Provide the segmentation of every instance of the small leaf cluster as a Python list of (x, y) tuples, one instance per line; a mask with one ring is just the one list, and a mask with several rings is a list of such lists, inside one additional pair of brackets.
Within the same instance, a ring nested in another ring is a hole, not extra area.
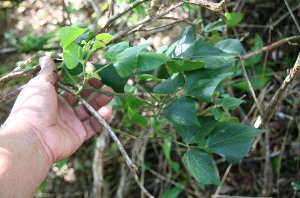
[[(60, 32), (61, 44), (63, 48), (63, 73), (68, 82), (78, 88), (79, 93), (84, 87), (85, 82), (88, 78), (96, 76), (106, 84), (114, 89), (116, 96), (112, 105), (116, 109), (121, 110), (125, 115), (122, 122), (127, 131), (131, 130), (132, 122), (143, 128), (151, 124), (156, 136), (164, 139), (164, 154), (174, 171), (179, 172), (179, 164), (172, 159), (171, 150), (173, 142), (183, 145), (186, 149), (185, 155), (181, 156), (187, 171), (198, 181), (204, 184), (220, 185), (219, 175), (215, 165), (214, 156), (217, 155), (231, 163), (237, 163), (249, 152), (254, 137), (264, 131), (239, 123), (238, 119), (230, 115), (230, 111), (235, 109), (245, 101), (232, 97), (225, 93), (222, 83), (234, 74), (233, 67), (236, 63), (236, 57), (242, 54), (243, 48), (239, 40), (233, 39), (220, 40), (215, 45), (211, 45), (204, 37), (200, 36), (190, 26), (186, 29), (181, 38), (170, 46), (163, 46), (155, 52), (148, 50), (150, 44), (146, 44), (130, 47), (128, 42), (124, 41), (111, 45), (107, 45), (114, 37), (108, 34), (101, 34), (97, 35), (85, 29), (70, 27), (63, 27)], [(95, 68), (91, 73), (86, 73), (89, 57), (97, 51), (102, 49), (101, 62), (92, 64)], [(139, 91), (143, 93), (144, 97), (138, 96)], [(83, 75), (83, 84), (79, 79)]]

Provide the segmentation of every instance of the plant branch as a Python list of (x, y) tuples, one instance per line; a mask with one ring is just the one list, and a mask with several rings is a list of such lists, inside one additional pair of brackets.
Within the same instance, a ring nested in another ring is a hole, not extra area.
[(184, 4), (181, 2), (177, 4), (174, 4), (168, 9), (162, 13), (157, 15), (158, 16), (147, 16), (142, 20), (138, 22), (134, 25), (133, 25), (125, 30), (120, 32), (117, 36), (108, 43), (114, 43), (123, 38), (140, 30), (146, 25), (153, 21), (161, 18), (168, 14), (171, 11)]
[(289, 92), (292, 87), (292, 86), (298, 75), (300, 70), (300, 53), (299, 53), (296, 61), (293, 67), (290, 71), (288, 76), (285, 79), (282, 84), (280, 88), (275, 94), (271, 100), (271, 101), (264, 112), (265, 112), (262, 119), (262, 124), (261, 122), (260, 128), (264, 128), (265, 126), (270, 120), (271, 119), (281, 103), (287, 92), (288, 93)]
[(259, 111), (260, 115), (263, 115), (263, 112), (261, 107), (259, 103), (254, 90), (252, 85), (250, 81), (247, 73), (245, 68), (243, 59), (240, 56), (241, 65), (243, 72), (245, 78), (247, 83), (252, 96), (257, 107)]
[(142, 3), (147, 2), (145, 1), (150, 1), (148, 0), (138, 0), (136, 1), (135, 1), (127, 6), (123, 11), (117, 13), (110, 17), (104, 25), (100, 30), (99, 32), (103, 32), (106, 29), (117, 19), (128, 12), (136, 7)]
[(247, 59), (256, 55), (273, 49), (290, 41), (291, 40), (299, 39), (300, 38), (299, 34), (298, 36), (294, 36), (282, 39), (278, 41), (267, 46), (262, 47), (262, 48), (251, 53), (245, 55), (240, 58), (244, 59)]
[(230, 1), (231, 0), (222, 0), (221, 2), (217, 3), (212, 2), (203, 0), (191, 0), (187, 1), (183, 0), (183, 2), (184, 2), (196, 5), (207, 8), (207, 9), (211, 11), (217, 15), (223, 20), (225, 21), (227, 20), (225, 15), (224, 12), (225, 9)]
[(107, 131), (111, 137), (117, 145), (121, 153), (125, 160), (127, 165), (131, 171), (137, 183), (147, 197), (149, 197), (153, 198), (153, 197), (145, 188), (141, 183), (137, 175), (137, 168), (133, 162), (131, 160), (128, 155), (123, 146), (116, 135), (115, 134), (112, 129), (107, 123), (91, 105), (84, 99), (79, 95), (76, 95), (74, 90), (73, 90), (59, 82), (57, 82), (58, 87), (70, 93), (80, 101), (87, 109), (98, 121)]

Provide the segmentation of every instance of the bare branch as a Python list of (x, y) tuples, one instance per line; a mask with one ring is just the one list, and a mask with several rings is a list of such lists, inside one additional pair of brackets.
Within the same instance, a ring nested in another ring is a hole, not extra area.
[(191, 0), (187, 1), (183, 0), (183, 2), (184, 2), (196, 5), (207, 8), (207, 9), (211, 11), (217, 15), (221, 18), (222, 18), (222, 20), (226, 21), (226, 17), (224, 13), (224, 10), (227, 6), (230, 1), (231, 0), (223, 0), (219, 3), (209, 2), (211, 1), (199, 0)]
[(295, 63), (293, 67), (290, 71), (288, 76), (285, 79), (282, 84), (280, 88), (275, 94), (271, 100), (271, 101), (265, 111), (260, 128), (264, 128), (265, 126), (273, 116), (276, 111), (277, 111), (278, 107), (281, 103), (286, 94), (286, 92), (287, 94), (292, 87), (292, 86), (296, 78), (299, 73), (300, 69), (300, 52)]
[(150, 1), (148, 0), (138, 0), (136, 1), (135, 1), (127, 6), (124, 10), (118, 13), (117, 13), (108, 19), (108, 20), (100, 30), (99, 32), (102, 32), (117, 19), (128, 12), (136, 7), (142, 3), (147, 2), (145, 1)]
[(278, 41), (267, 46), (265, 46), (258, 50), (251, 53), (247, 54), (243, 56), (242, 55), (242, 59), (247, 59), (256, 55), (275, 48), (288, 42), (291, 40), (298, 39), (300, 38), (299, 34), (298, 36), (294, 36), (282, 39)]

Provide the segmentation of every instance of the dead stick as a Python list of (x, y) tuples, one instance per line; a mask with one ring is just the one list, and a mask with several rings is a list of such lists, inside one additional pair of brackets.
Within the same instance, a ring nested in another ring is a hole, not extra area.
[(280, 88), (275, 94), (271, 100), (270, 104), (267, 107), (264, 114), (260, 128), (264, 128), (265, 126), (273, 116), (276, 111), (281, 103), (284, 97), (292, 87), (293, 84), (296, 79), (297, 75), (299, 74), (300, 68), (300, 53), (299, 53), (296, 61), (293, 67), (290, 71), (288, 76), (285, 79), (282, 84)]
[(143, 191), (147, 197), (154, 198), (145, 188), (141, 183), (136, 173), (137, 169), (137, 168), (133, 162), (131, 160), (128, 155), (123, 146), (115, 134), (112, 129), (107, 123), (93, 107), (84, 99), (79, 95), (76, 95), (74, 90), (73, 90), (59, 82), (57, 82), (58, 87), (70, 93), (80, 101), (88, 110), (98, 121), (107, 131), (111, 137), (117, 145), (121, 153), (125, 160), (127, 165), (133, 174), (134, 177), (136, 181), (139, 186)]

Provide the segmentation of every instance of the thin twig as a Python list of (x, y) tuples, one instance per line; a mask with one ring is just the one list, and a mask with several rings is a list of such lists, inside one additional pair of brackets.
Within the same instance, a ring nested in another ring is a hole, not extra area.
[(232, 167), (232, 164), (229, 164), (222, 178), (221, 182), (221, 186), (218, 187), (215, 193), (212, 197), (217, 197), (219, 194), (222, 188), (222, 186), (224, 183)]
[(14, 90), (0, 98), (0, 103), (2, 103), (6, 102), (6, 101), (11, 99), (15, 97), (21, 92), (24, 87), (24, 85), (20, 87), (15, 90)]
[(294, 21), (294, 23), (295, 23), (298, 30), (300, 33), (300, 28), (299, 24), (294, 15), (287, 1), (285, 0), (283, 1), (285, 2), (287, 9), (288, 7), (288, 10), (291, 16)]
[(50, 58), (59, 59), (61, 59), (61, 55), (55, 53), (49, 52), (45, 52), (41, 51), (35, 54), (31, 57), (23, 62), (20, 66), (16, 67), (13, 71), (6, 75), (1, 78), (0, 79), (0, 87), (1, 87), (5, 84), (11, 80), (18, 78), (27, 78), (32, 76), (35, 72), (41, 68), (39, 66), (35, 66), (32, 68), (26, 71), (22, 71), (23, 69), (31, 63), (38, 58), (42, 56), (46, 56)]
[(145, 188), (141, 183), (137, 175), (137, 168), (133, 162), (131, 160), (128, 155), (123, 146), (116, 135), (115, 134), (112, 129), (107, 123), (91, 105), (84, 99), (79, 95), (76, 95), (74, 90), (73, 90), (59, 82), (57, 82), (58, 87), (70, 93), (80, 101), (87, 109), (98, 121), (107, 131), (111, 137), (117, 145), (121, 153), (125, 160), (127, 165), (131, 171), (136, 181), (139, 186), (143, 191), (147, 197), (149, 197), (153, 198), (154, 196), (151, 195)]
[(137, 6), (145, 2), (150, 0), (137, 0), (130, 4), (125, 8), (124, 9), (124, 10), (115, 14), (107, 20), (107, 21), (99, 31), (100, 32), (102, 32), (107, 28), (117, 19), (128, 12), (133, 9)]
[(300, 38), (300, 35), (296, 36), (294, 36), (282, 39), (278, 41), (267, 46), (262, 47), (262, 48), (251, 53), (245, 55), (240, 58), (244, 59), (247, 59), (256, 55), (275, 48), (286, 43), (291, 40), (298, 39)]
[(243, 72), (245, 78), (248, 85), (249, 89), (251, 93), (255, 103), (260, 113), (260, 115), (263, 115), (263, 112), (257, 98), (254, 90), (250, 81), (247, 73), (245, 68), (243, 59), (240, 56), (241, 65)]
[(14, 72), (10, 73), (5, 76), (1, 78), (0, 79), (0, 87), (1, 87), (6, 84), (10, 81), (14, 79), (23, 78), (32, 78), (40, 69), (40, 65), (37, 65), (32, 68), (28, 70), (24, 71)]
[(133, 25), (125, 30), (121, 31), (118, 35), (114, 36), (116, 37), (110, 41), (110, 43), (114, 43), (123, 38), (136, 32), (141, 30), (144, 26), (155, 20), (159, 19), (163, 17), (169, 13), (171, 11), (184, 4), (182, 2), (171, 6), (169, 6), (171, 7), (162, 13), (154, 17), (155, 16), (147, 16), (142, 20), (138, 22), (134, 25)]

